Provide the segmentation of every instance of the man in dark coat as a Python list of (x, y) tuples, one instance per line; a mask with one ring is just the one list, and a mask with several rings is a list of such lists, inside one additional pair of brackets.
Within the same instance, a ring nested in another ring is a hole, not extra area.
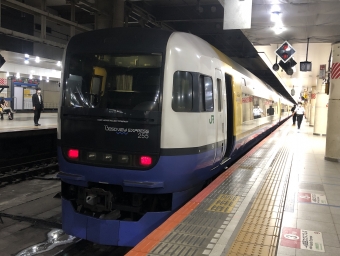
[(34, 122), (35, 126), (40, 126), (40, 124), (38, 122), (40, 118), (41, 111), (44, 109), (43, 100), (41, 94), (41, 89), (39, 88), (36, 89), (36, 94), (33, 94), (32, 97), (32, 102), (34, 113)]
[(267, 110), (267, 115), (271, 116), (274, 115), (274, 109), (271, 104), (270, 106)]
[(295, 112), (296, 106), (294, 103), (294, 105), (291, 109), (292, 114), (293, 118), (292, 116), (293, 121), (293, 125), (294, 127), (296, 122), (297, 116)]

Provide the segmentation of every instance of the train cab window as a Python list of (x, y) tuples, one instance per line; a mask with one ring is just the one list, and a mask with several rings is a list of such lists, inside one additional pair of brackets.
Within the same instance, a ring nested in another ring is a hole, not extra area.
[(200, 78), (200, 83), (202, 90), (203, 94), (202, 92), (203, 111), (209, 112), (213, 112), (214, 110), (214, 106), (213, 89), (213, 85), (212, 78), (207, 76), (201, 75)]
[(91, 108), (140, 111), (159, 111), (161, 82), (160, 79), (162, 67), (162, 56), (159, 54), (151, 54), (137, 55), (133, 54), (119, 55), (112, 55), (110, 54), (104, 55), (89, 53), (79, 53), (68, 57), (65, 63), (64, 99), (63, 104), (65, 107), (78, 108)]
[(221, 112), (222, 110), (222, 95), (221, 80), (219, 79), (217, 79), (217, 84), (218, 100), (218, 111)]
[(174, 73), (173, 82), (172, 106), (172, 109), (177, 112), (188, 112), (192, 111), (193, 107), (193, 78), (191, 73), (189, 72), (182, 71), (178, 71)]

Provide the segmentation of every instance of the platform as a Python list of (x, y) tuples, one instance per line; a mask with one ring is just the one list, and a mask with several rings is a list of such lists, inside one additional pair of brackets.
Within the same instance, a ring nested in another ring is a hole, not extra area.
[(42, 112), (41, 115), (39, 122), (42, 126), (34, 126), (34, 123), (33, 118), (34, 114), (33, 112), (31, 113), (16, 113), (14, 114), (14, 118), (13, 120), (9, 120), (6, 114), (4, 114), (4, 119), (0, 121), (0, 133), (16, 132), (21, 131), (39, 130), (46, 129), (53, 129), (57, 128), (57, 113)]
[(266, 256), (271, 255), (308, 255), (331, 256), (340, 255), (340, 163), (324, 161), (325, 149), (325, 137), (313, 135), (313, 128), (304, 120), (299, 133), (296, 126), (291, 126), (291, 120), (289, 120), (249, 152), (173, 215), (129, 252), (127, 256), (158, 255), (208, 255), (212, 256), (227, 255), (262, 255)]

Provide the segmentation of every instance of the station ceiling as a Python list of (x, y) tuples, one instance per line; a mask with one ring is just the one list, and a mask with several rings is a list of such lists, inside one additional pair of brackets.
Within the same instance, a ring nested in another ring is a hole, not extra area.
[[(128, 15), (129, 26), (160, 27), (167, 29), (192, 33), (202, 38), (217, 48), (274, 88), (278, 92), (292, 101), (294, 100), (275, 75), (259, 55), (255, 47), (259, 45), (281, 44), (287, 40), (290, 44), (307, 42), (307, 38), (310, 38), (310, 43), (334, 43), (340, 40), (340, 0), (252, 0), (251, 29), (237, 30), (223, 30), (224, 8), (228, 8), (228, 1), (222, 0), (128, 0), (125, 11)], [(94, 27), (95, 18), (94, 14), (100, 12), (96, 7), (96, 2), (101, 0), (75, 0), (76, 10), (75, 19), (78, 24), (90, 27)], [(55, 12), (61, 17), (69, 20), (71, 15), (70, 0), (46, 0), (47, 7)], [(271, 13), (274, 5), (278, 5), (285, 31), (277, 35), (272, 31)], [(26, 4), (36, 7), (40, 5), (40, 1), (34, 0), (25, 0)], [(2, 3), (13, 2), (12, 0), (2, 0)]]

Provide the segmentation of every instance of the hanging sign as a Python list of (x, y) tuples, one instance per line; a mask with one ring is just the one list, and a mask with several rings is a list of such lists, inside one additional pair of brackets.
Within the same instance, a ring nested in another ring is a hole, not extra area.
[(320, 65), (319, 75), (319, 79), (325, 79), (326, 77), (326, 64), (322, 64), (324, 65)]

